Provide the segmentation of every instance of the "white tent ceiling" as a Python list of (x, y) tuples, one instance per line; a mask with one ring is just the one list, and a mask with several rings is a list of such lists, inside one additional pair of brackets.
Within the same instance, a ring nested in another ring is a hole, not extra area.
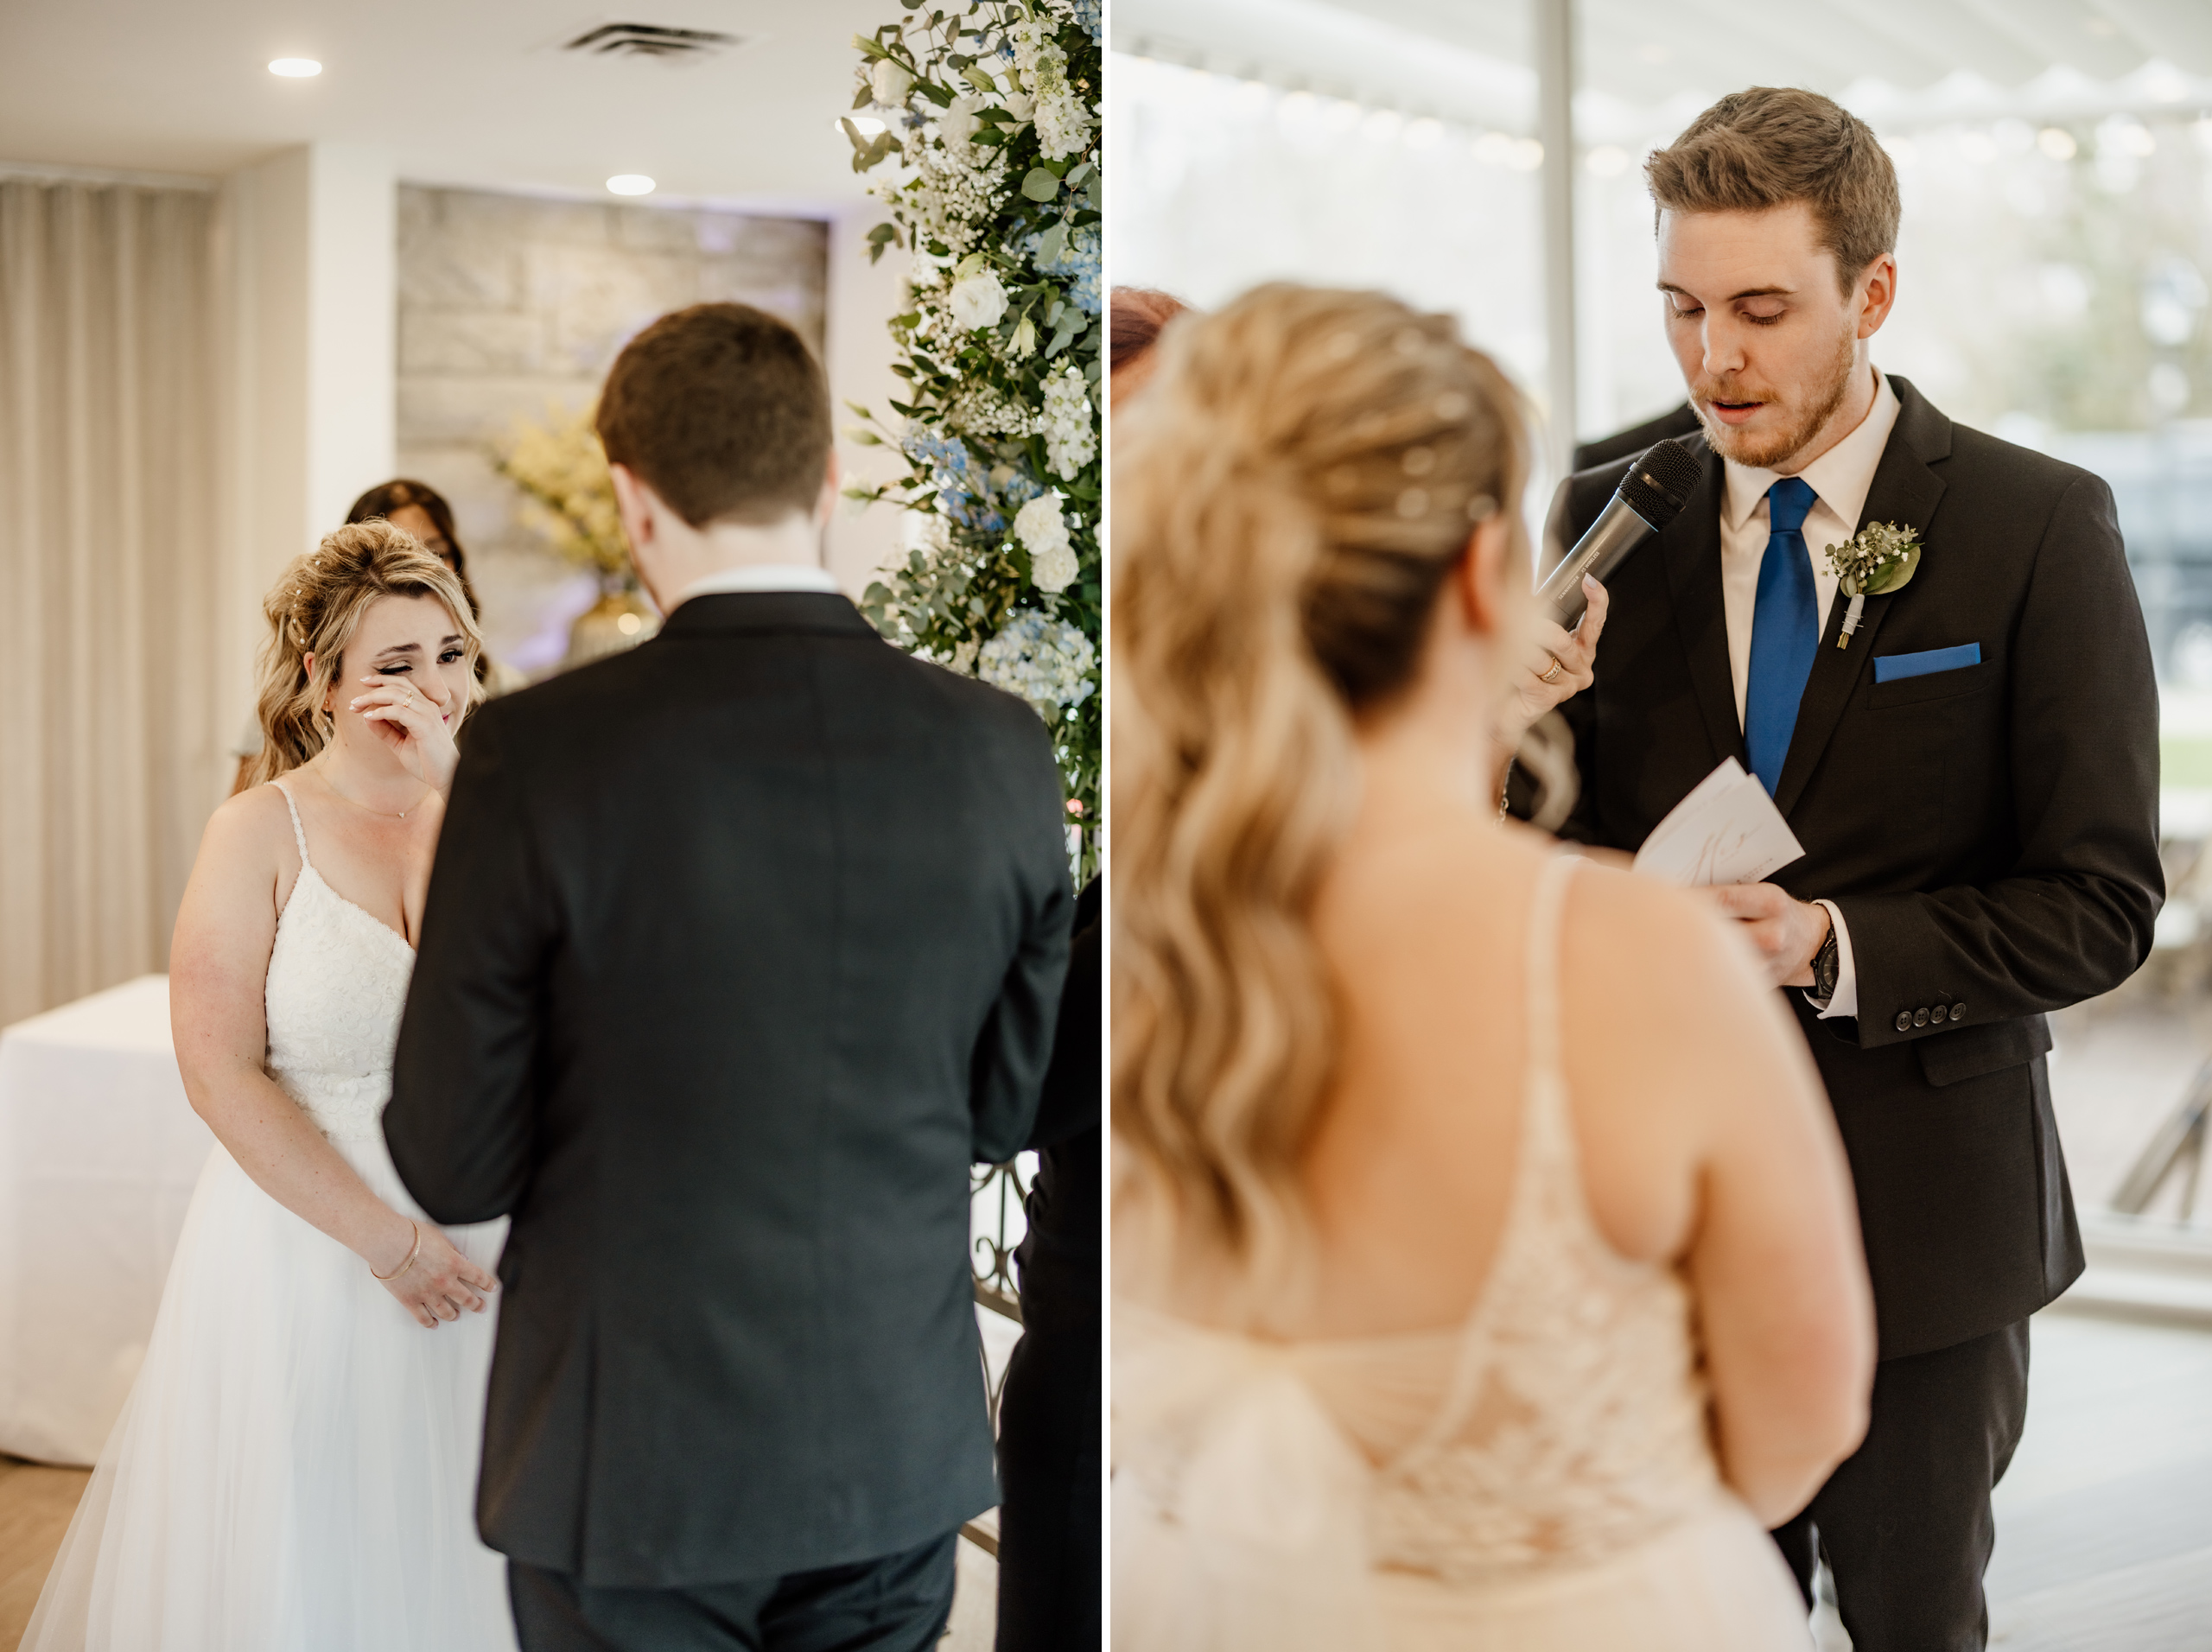
[[(1738, 0), (1577, 0), (1579, 124), (1593, 137), (1667, 129), (1723, 92), (1751, 84), (1804, 85), (1834, 95), (1889, 127), (2002, 112), (2054, 116), (2168, 105), (2212, 105), (2212, 0), (1775, 0), (1748, 5)], [(1525, 131), (1534, 124), (1534, 0), (1116, 0), (1111, 12), (1115, 48), (1442, 118)]]
[[(310, 139), (378, 144), (397, 153), (400, 176), (416, 181), (597, 193), (613, 173), (640, 172), (658, 179), (663, 195), (798, 208), (848, 205), (863, 193), (835, 121), (851, 102), (852, 36), (899, 15), (885, 0), (653, 0), (616, 14), (552, 0), (6, 0), (0, 3), (0, 162), (213, 175)], [(734, 35), (741, 43), (703, 60), (680, 64), (562, 50), (563, 43), (607, 22), (639, 22)], [(278, 56), (314, 57), (326, 67), (314, 79), (280, 80), (265, 66)]]

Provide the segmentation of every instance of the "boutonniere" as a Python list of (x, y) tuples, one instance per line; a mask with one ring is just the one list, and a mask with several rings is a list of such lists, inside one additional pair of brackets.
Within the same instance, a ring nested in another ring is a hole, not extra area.
[(1845, 649), (1861, 620), (1865, 600), (1869, 595), (1891, 594), (1910, 583), (1919, 564), (1922, 548), (1916, 530), (1888, 524), (1868, 524), (1843, 545), (1828, 545), (1824, 553), (1840, 588), (1851, 600), (1836, 646)]

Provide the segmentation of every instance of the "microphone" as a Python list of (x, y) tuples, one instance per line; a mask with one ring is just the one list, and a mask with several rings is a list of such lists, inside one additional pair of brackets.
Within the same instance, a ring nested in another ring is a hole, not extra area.
[(1573, 630), (1588, 605), (1581, 582), (1586, 575), (1604, 584), (1632, 552), (1652, 535), (1665, 528), (1681, 511), (1703, 473), (1700, 464), (1680, 442), (1668, 438), (1648, 449), (1633, 462), (1605, 509), (1540, 588), (1536, 595), (1561, 626)]

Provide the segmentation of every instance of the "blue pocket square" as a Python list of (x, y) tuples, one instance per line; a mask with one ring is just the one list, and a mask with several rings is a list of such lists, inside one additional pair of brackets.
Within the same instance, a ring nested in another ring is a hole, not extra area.
[(1875, 658), (1874, 663), (1874, 681), (1878, 683), (1955, 670), (1982, 663), (1979, 644), (1969, 644), (1948, 648)]

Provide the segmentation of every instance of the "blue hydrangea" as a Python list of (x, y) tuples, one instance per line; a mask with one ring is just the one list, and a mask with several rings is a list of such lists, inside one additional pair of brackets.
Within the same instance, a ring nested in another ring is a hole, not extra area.
[(1071, 228), (1065, 233), (1059, 258), (1047, 262), (1039, 258), (1043, 232), (1033, 233), (1024, 242), (1024, 251), (1039, 274), (1062, 278), (1074, 277), (1069, 301), (1084, 314), (1096, 315), (1101, 312), (1103, 295), (1100, 226), (1093, 225)]
[(917, 425), (909, 429), (901, 446), (909, 457), (929, 466), (931, 484), (938, 492), (939, 510), (949, 520), (983, 534), (1002, 534), (1018, 507), (1046, 491), (1024, 466), (1016, 467), (1002, 485), (994, 486), (988, 467), (979, 462), (960, 438), (934, 426)]
[(1070, 0), (1070, 10), (1073, 21), (1087, 32), (1095, 45), (1103, 45), (1103, 0)]
[(909, 457), (930, 467), (931, 485), (938, 490), (940, 511), (949, 519), (979, 531), (996, 533), (1005, 531), (1006, 517), (992, 507), (988, 478), (960, 439), (932, 426), (916, 425), (908, 431), (901, 446)]

